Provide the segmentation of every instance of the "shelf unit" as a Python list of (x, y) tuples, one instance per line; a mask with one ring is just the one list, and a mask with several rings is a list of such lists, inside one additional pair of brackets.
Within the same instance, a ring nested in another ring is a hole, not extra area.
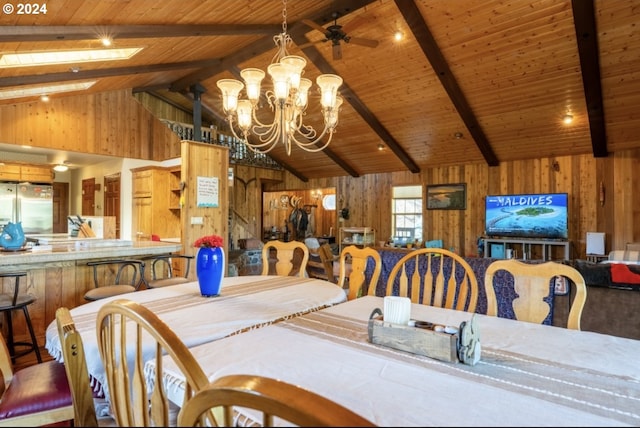
[(181, 166), (169, 168), (169, 187), (170, 191), (169, 198), (169, 209), (173, 211), (175, 215), (179, 217), (182, 206), (180, 199), (182, 190), (181, 189)]
[[(484, 258), (506, 258), (508, 248), (516, 252), (515, 258), (523, 260), (528, 259), (545, 260), (553, 260), (552, 253), (555, 247), (561, 247), (563, 251), (563, 260), (570, 260), (570, 241), (556, 240), (544, 240), (509, 238), (484, 238)], [(532, 257), (539, 254), (541, 257)]]
[(375, 242), (375, 229), (368, 227), (341, 227), (339, 231), (339, 250), (342, 252), (343, 247), (348, 245), (367, 246), (373, 246)]

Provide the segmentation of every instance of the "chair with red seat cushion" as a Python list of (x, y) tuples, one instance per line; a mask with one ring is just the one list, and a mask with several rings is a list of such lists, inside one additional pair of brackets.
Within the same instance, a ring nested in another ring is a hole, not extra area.
[(10, 355), (4, 337), (0, 336), (0, 426), (38, 426), (66, 421), (71, 422), (74, 418), (74, 411), (72, 397), (64, 365), (56, 361), (49, 361), (33, 365), (13, 373)]

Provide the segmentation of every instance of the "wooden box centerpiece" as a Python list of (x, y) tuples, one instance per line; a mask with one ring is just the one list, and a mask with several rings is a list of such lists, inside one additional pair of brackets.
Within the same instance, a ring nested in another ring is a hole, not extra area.
[(458, 335), (438, 331), (428, 328), (420, 328), (415, 326), (395, 324), (383, 321), (382, 315), (370, 318), (368, 324), (368, 334), (370, 342), (407, 352), (428, 357), (447, 362), (458, 362), (457, 349)]

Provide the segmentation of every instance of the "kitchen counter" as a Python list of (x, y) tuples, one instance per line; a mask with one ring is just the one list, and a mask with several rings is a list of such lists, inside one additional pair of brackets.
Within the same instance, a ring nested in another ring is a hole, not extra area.
[[(74, 308), (85, 303), (84, 296), (85, 292), (94, 287), (92, 269), (86, 265), (88, 261), (127, 258), (143, 259), (149, 256), (182, 251), (182, 244), (152, 241), (126, 241), (110, 239), (83, 238), (78, 240), (73, 238), (60, 242), (38, 246), (20, 251), (0, 251), (0, 272), (27, 271), (27, 279), (21, 282), (20, 293), (28, 293), (36, 297), (36, 301), (29, 307), (30, 316), (38, 342), (43, 345), (46, 327), (55, 319), (55, 313), (58, 307)], [(17, 315), (13, 321), (13, 330), (17, 340), (27, 340), (28, 334), (23, 317)], [(13, 285), (6, 281), (0, 283), (5, 292), (13, 289)], [(193, 276), (195, 281), (195, 268)]]
[(85, 263), (90, 259), (97, 259), (127, 257), (147, 257), (145, 256), (181, 251), (181, 244), (152, 241), (135, 241), (107, 240), (92, 238), (69, 238), (67, 244), (56, 241), (49, 245), (52, 249), (43, 251), (31, 249), (20, 251), (0, 250), (0, 271), (29, 269), (25, 265), (56, 262), (79, 261)]
[(181, 242), (181, 238), (161, 238), (160, 241), (163, 242), (175, 243), (179, 243)]

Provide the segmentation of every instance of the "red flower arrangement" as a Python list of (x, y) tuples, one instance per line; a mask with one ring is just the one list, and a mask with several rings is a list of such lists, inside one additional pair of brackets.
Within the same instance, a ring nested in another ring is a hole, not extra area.
[(223, 247), (224, 242), (222, 237), (217, 235), (210, 235), (208, 236), (204, 236), (196, 240), (193, 247), (204, 248), (208, 248)]

